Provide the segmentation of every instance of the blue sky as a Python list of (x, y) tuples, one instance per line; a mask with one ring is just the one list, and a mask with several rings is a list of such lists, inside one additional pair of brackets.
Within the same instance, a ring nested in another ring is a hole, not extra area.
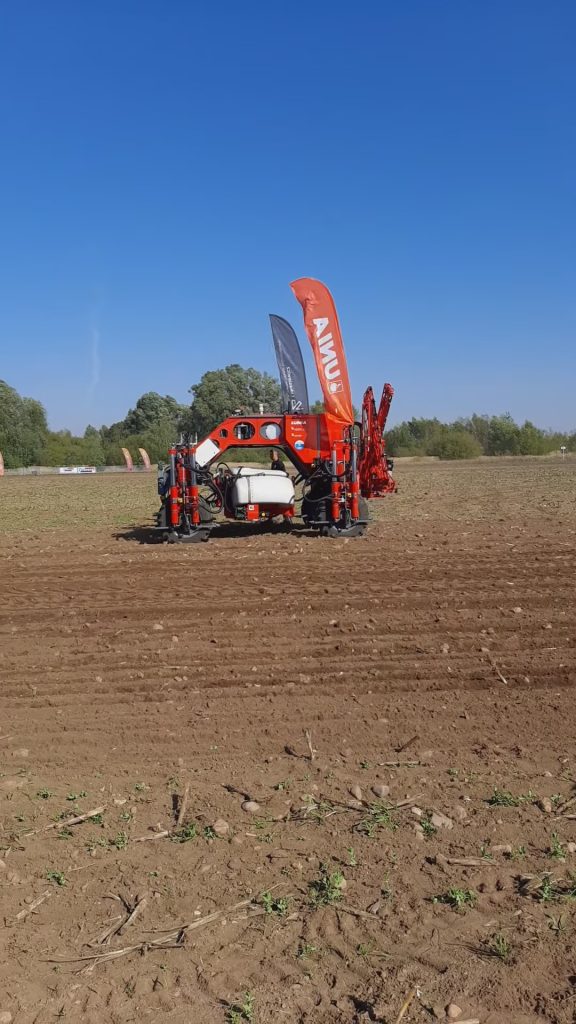
[(51, 426), (78, 430), (120, 419), (143, 391), (156, 390), (186, 401), (188, 389), (206, 370), (234, 362), (276, 372), (267, 314), (274, 311), (292, 321), (301, 339), (313, 398), (320, 394), (298, 307), (287, 285), (297, 276), (317, 276), (330, 286), (339, 309), (356, 403), (368, 383), (378, 391), (386, 378), (396, 387), (393, 419), (506, 411), (553, 428), (576, 428), (576, 130), (576, 5), (570, 0), (361, 0), (308, 0), (199, 3), (192, 0), (20, 0), (2, 5), (0, 16), (0, 275), (0, 378), (45, 403)]

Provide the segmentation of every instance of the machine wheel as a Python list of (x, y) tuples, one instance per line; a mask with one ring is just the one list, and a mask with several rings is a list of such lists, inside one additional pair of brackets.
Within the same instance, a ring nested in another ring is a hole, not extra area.
[(359, 499), (359, 511), (360, 519), (365, 521), (353, 523), (347, 526), (341, 526), (337, 524), (327, 524), (321, 527), (321, 535), (332, 538), (353, 537), (362, 536), (367, 528), (367, 521), (369, 518), (369, 509), (367, 500), (361, 496)]
[(175, 531), (171, 531), (165, 535), (165, 538), (168, 543), (193, 543), (208, 542), (210, 535), (210, 529), (205, 529), (199, 528), (188, 534), (180, 534)]

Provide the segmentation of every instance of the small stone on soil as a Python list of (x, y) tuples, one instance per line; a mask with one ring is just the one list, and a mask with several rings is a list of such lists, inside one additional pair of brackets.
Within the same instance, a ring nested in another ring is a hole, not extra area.
[(452, 1003), (447, 1006), (446, 1011), (446, 1015), (449, 1020), (457, 1020), (462, 1014), (462, 1009), (456, 1004)]
[(383, 799), (389, 795), (390, 791), (390, 787), (384, 784), (375, 784), (372, 788), (372, 793), (379, 799)]
[(260, 812), (260, 805), (255, 801), (249, 800), (245, 800), (241, 805), (242, 809), (246, 812), (254, 814)]
[(353, 797), (358, 801), (362, 801), (363, 797), (362, 788), (356, 784), (350, 787), (349, 791), (352, 797)]
[(547, 797), (542, 797), (538, 803), (538, 805), (543, 812), (547, 814), (552, 814), (553, 808), (552, 801)]
[(217, 819), (214, 823), (212, 827), (217, 836), (222, 837), (226, 835), (229, 831), (229, 824), (223, 819)]
[(432, 825), (436, 828), (445, 828), (449, 830), (453, 828), (453, 821), (446, 816), (438, 812), (434, 812), (431, 817), (431, 821)]

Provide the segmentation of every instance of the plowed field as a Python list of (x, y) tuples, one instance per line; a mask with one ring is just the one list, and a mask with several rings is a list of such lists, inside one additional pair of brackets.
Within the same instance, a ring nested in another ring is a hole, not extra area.
[(138, 529), (156, 508), (155, 481), (144, 476), (0, 479), (0, 1019), (17, 1023), (166, 1021), (188, 1024), (351, 1024), (442, 1021), (450, 1003), (456, 1019), (484, 1024), (572, 1024), (576, 1019), (576, 742), (576, 459), (398, 465), (399, 494), (372, 505), (376, 519), (363, 539), (338, 541), (299, 534), (214, 534), (208, 544), (186, 547), (143, 543)]

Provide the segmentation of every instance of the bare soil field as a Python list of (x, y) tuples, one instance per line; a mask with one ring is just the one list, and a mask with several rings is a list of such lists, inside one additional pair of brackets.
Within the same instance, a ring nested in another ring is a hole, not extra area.
[(176, 1024), (414, 1024), (447, 1019), (484, 1024), (572, 1024), (576, 1019), (576, 726), (573, 691), (576, 680), (576, 459), (399, 465), (399, 494), (372, 504), (375, 520), (364, 538), (344, 541), (275, 533), (214, 534), (209, 543), (190, 547), (142, 543), (139, 529), (156, 509), (154, 476), (3, 478), (0, 482), (0, 1019), (1, 1023), (170, 1021)]

